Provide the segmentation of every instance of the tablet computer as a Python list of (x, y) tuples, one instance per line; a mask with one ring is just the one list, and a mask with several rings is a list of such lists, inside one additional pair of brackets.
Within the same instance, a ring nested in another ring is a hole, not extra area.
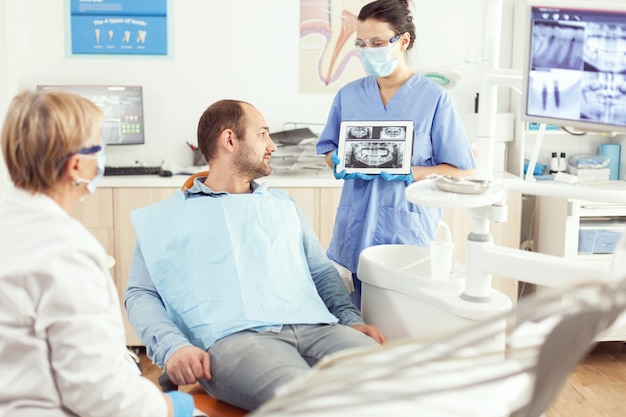
[(383, 171), (393, 174), (408, 175), (411, 170), (411, 161), (413, 142), (413, 121), (343, 121), (340, 126), (340, 131), (338, 147), (338, 155), (340, 162), (336, 168), (338, 173), (344, 169), (348, 173), (379, 174)]

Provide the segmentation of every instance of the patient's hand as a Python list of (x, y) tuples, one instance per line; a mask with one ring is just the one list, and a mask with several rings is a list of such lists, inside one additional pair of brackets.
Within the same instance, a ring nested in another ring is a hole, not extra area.
[(384, 344), (387, 342), (386, 338), (380, 329), (375, 326), (371, 325), (361, 324), (356, 324), (351, 326), (353, 328), (371, 337), (380, 344)]
[(167, 361), (165, 365), (165, 370), (171, 381), (177, 385), (185, 385), (192, 384), (203, 378), (209, 380), (211, 379), (210, 368), (210, 358), (207, 352), (193, 346), (185, 346), (175, 351)]

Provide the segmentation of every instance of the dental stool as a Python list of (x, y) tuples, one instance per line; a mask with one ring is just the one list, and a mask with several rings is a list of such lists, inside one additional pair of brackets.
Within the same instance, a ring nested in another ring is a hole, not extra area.
[[(195, 407), (206, 414), (210, 417), (242, 417), (247, 415), (248, 411), (239, 408), (219, 400), (211, 396), (203, 390), (199, 383), (195, 383), (189, 390), (185, 391), (193, 396)], [(158, 382), (163, 392), (178, 390), (178, 386), (171, 382), (171, 381), (164, 371), (158, 378)]]

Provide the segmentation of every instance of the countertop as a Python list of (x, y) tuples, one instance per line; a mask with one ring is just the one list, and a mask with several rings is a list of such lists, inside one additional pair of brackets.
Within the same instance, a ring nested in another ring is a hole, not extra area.
[[(335, 179), (330, 169), (315, 170), (311, 169), (302, 169), (298, 170), (275, 170), (270, 176), (259, 178), (256, 182), (261, 183), (267, 182), (270, 187), (285, 188), (293, 188), (306, 187), (310, 188), (318, 187), (329, 188), (327, 187), (339, 188), (343, 186), (343, 181)], [(173, 188), (180, 187), (189, 176), (185, 175), (175, 175), (171, 177), (162, 177), (155, 175), (111, 176), (105, 176), (101, 181), (99, 187), (122, 188)], [(498, 172), (494, 174), (494, 179), (499, 180), (505, 179), (508, 180), (520, 179), (514, 175), (507, 172)]]
[[(305, 187), (342, 187), (343, 181), (335, 179), (330, 169), (316, 170), (308, 169), (306, 170), (276, 170), (269, 176), (260, 178), (256, 180), (259, 184), (267, 182), (270, 187), (288, 188)], [(155, 175), (110, 176), (104, 176), (98, 187), (123, 188), (173, 188), (180, 187), (190, 175), (176, 175), (169, 177), (162, 177)]]

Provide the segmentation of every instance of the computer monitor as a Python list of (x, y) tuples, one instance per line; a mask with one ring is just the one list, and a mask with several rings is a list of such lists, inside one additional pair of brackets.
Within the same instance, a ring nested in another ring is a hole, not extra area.
[(36, 87), (41, 90), (61, 90), (76, 93), (94, 102), (104, 113), (102, 128), (103, 141), (108, 145), (132, 145), (145, 143), (142, 86), (86, 85), (40, 85)]
[(572, 127), (588, 131), (626, 132), (626, 1), (581, 1), (529, 0), (528, 12), (524, 75), (524, 105), (523, 118), (528, 121), (553, 125)]

